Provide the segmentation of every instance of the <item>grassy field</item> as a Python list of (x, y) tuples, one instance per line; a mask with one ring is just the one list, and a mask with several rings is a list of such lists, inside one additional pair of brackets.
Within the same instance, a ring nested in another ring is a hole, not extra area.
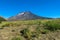
[(34, 20), (20, 21), (5, 21), (0, 23), (0, 40), (60, 40), (60, 20), (56, 19), (58, 20), (54, 19), (50, 20), (51, 19), (47, 20), (46, 19), (44, 20)]

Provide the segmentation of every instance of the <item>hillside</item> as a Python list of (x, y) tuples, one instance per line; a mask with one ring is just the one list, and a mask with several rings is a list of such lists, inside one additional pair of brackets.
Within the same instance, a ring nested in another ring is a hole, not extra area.
[(6, 21), (6, 19), (0, 16), (0, 23), (2, 21)]
[(38, 16), (29, 11), (25, 11), (25, 12), (18, 13), (17, 15), (9, 18), (7, 19), (11, 21), (18, 20), (29, 20), (40, 19), (48, 19), (50, 18), (39, 16)]
[(0, 40), (60, 40), (60, 21), (58, 20), (29, 20), (27, 21), (20, 21), (6, 22), (2, 22), (0, 25)]

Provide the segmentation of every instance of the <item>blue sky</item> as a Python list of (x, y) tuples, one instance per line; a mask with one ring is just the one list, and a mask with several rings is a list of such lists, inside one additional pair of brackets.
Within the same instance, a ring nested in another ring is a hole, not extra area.
[(40, 16), (49, 17), (56, 18), (60, 18), (60, 0), (0, 0), (0, 16), (2, 16), (6, 18), (8, 18), (15, 15), (20, 12), (26, 11), (30, 11), (35, 14)]

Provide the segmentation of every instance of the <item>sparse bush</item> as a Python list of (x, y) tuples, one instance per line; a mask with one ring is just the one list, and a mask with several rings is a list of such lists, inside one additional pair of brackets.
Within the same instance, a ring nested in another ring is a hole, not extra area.
[(20, 37), (14, 37), (10, 40), (22, 40), (22, 38)]
[(41, 30), (40, 31), (40, 26), (38, 25), (36, 29), (36, 30), (39, 34)]
[(45, 23), (46, 29), (51, 30), (49, 31), (54, 31), (60, 29), (60, 24), (54, 21), (49, 21)]
[(12, 32), (15, 32), (15, 30), (12, 30)]
[(27, 28), (21, 31), (20, 32), (23, 37), (29, 40), (30, 40), (31, 36), (31, 31)]
[(3, 27), (0, 28), (1, 29), (3, 29)]
[(50, 30), (44, 29), (41, 31), (41, 34), (47, 34), (49, 31)]
[(36, 29), (36, 32), (39, 37), (39, 34), (44, 34), (48, 33), (48, 30), (43, 28), (40, 28), (42, 27), (38, 25)]
[(9, 27), (11, 25), (8, 23), (4, 24), (0, 27)]

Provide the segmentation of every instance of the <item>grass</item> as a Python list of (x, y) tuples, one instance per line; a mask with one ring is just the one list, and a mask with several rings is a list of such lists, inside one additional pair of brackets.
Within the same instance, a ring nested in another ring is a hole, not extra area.
[(20, 36), (16, 37), (14, 37), (10, 40), (22, 40), (24, 39)]
[(45, 23), (46, 28), (51, 31), (55, 31), (59, 29), (60, 29), (60, 23), (59, 23), (56, 21), (49, 21)]
[[(4, 30), (2, 29), (6, 28), (4, 27), (11, 28), (7, 30), (12, 30), (13, 33), (17, 32), (16, 33), (17, 33), (25, 39), (28, 40), (35, 40), (36, 37), (37, 39), (38, 40), (38, 39), (40, 36), (40, 34), (47, 34), (49, 32), (60, 30), (60, 20), (29, 20), (25, 21), (15, 21), (11, 22), (13, 21), (9, 22), (5, 21), (6, 22), (1, 22), (0, 25), (0, 29)], [(18, 36), (14, 37), (10, 40), (24, 40), (20, 37), (16, 37)], [(25, 27), (25, 28), (22, 27), (26, 26)], [(33, 30), (35, 31), (30, 31)], [(32, 26), (32, 30), (31, 28)], [(14, 34), (16, 35), (18, 34)], [(20, 30), (21, 29), (23, 30)], [(19, 31), (19, 32), (18, 33), (18, 31)]]

